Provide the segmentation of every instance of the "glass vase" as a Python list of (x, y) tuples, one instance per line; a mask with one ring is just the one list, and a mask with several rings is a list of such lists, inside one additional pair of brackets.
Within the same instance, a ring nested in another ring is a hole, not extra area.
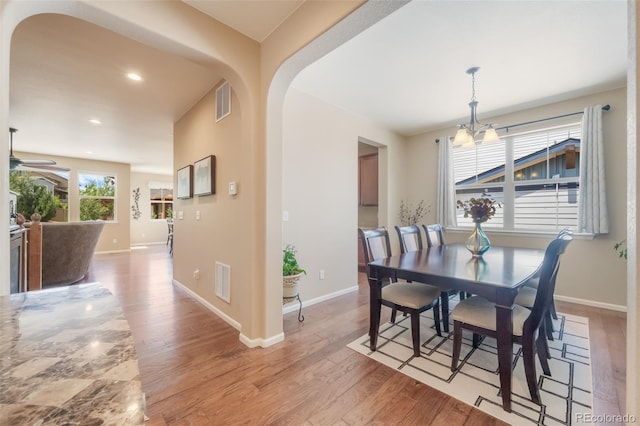
[(477, 258), (480, 257), (487, 251), (491, 248), (491, 244), (488, 238), (484, 232), (481, 226), (481, 222), (477, 221), (475, 223), (475, 227), (471, 234), (468, 238), (466, 242), (466, 248), (471, 252), (473, 257)]

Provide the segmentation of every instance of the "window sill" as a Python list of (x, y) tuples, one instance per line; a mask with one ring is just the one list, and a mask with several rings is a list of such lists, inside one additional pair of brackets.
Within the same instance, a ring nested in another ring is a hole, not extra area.
[[(521, 230), (512, 230), (496, 229), (488, 227), (483, 227), (484, 233), (502, 235), (511, 237), (538, 238), (543, 238), (548, 239), (557, 236), (558, 231), (537, 231), (533, 230), (529, 231)], [(444, 231), (457, 234), (467, 234), (471, 232), (473, 228), (453, 227), (447, 227)], [(595, 235), (588, 233), (573, 233), (573, 239), (589, 240), (593, 240)]]

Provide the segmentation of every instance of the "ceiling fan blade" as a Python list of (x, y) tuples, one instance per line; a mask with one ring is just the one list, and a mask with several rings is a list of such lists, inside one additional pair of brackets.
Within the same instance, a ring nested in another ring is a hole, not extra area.
[(21, 165), (33, 167), (44, 166), (50, 165), (49, 166), (57, 164), (56, 163), (56, 162), (52, 160), (35, 160), (25, 159), (23, 160), (19, 160)]
[(44, 164), (40, 165), (28, 164), (24, 164), (20, 167), (25, 167), (35, 169), (51, 171), (56, 172), (69, 172), (70, 168), (61, 167), (61, 166), (52, 165)]
[(30, 168), (34, 168), (52, 171), (63, 172), (68, 172), (71, 170), (68, 168), (56, 166), (56, 162), (52, 160), (25, 159), (23, 160), (18, 158), (13, 155), (13, 134), (18, 130), (10, 127), (10, 154), (9, 158), (10, 162), (10, 170), (20, 170), (24, 167)]

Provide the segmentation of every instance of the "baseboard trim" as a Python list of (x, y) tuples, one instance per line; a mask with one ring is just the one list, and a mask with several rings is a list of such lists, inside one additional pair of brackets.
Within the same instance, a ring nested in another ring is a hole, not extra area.
[(101, 251), (97, 251), (93, 254), (106, 254), (123, 253), (127, 253), (131, 251), (130, 249), (123, 249), (119, 250), (113, 250)]
[(132, 243), (131, 245), (132, 247), (147, 246), (166, 245), (166, 242), (162, 241), (160, 241), (158, 242), (137, 243)]
[(223, 312), (217, 308), (205, 299), (193, 291), (183, 284), (173, 278), (173, 284), (181, 288), (191, 296), (222, 319), (236, 330), (241, 331), (241, 324), (233, 319)]
[(239, 340), (249, 348), (262, 347), (268, 347), (280, 342), (284, 341), (284, 333), (280, 333), (274, 336), (267, 339), (261, 339), (263, 338), (255, 339), (251, 339), (244, 335), (245, 334), (240, 333)]
[[(325, 295), (306, 301), (302, 301), (302, 306), (310, 306), (353, 292), (358, 291), (359, 287), (357, 285), (332, 293)], [(283, 307), (283, 314), (293, 312), (297, 312), (300, 306), (298, 302), (294, 300)]]
[(575, 298), (571, 297), (558, 295), (554, 295), (554, 299), (560, 301), (572, 303), (582, 305), (599, 308), (621, 312), (627, 313), (627, 307), (625, 306), (606, 303), (600, 302), (584, 299)]

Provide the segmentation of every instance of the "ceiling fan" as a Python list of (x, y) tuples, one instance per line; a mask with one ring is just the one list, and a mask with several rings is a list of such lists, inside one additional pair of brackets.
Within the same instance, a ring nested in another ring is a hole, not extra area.
[(13, 147), (13, 134), (18, 130), (14, 128), (9, 128), (10, 134), (10, 170), (20, 169), (23, 167), (33, 168), (51, 171), (64, 172), (70, 171), (70, 169), (62, 167), (56, 166), (56, 162), (52, 160), (31, 160), (27, 159), (23, 160), (16, 157), (13, 154), (12, 145)]

